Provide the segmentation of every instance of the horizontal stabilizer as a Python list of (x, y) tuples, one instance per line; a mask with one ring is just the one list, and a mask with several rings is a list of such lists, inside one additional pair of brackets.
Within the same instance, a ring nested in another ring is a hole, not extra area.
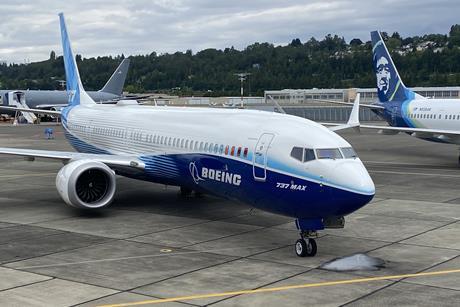
[(8, 110), (13, 111), (29, 112), (39, 114), (50, 115), (57, 116), (61, 116), (61, 112), (57, 111), (48, 110), (38, 109), (22, 108), (10, 107), (4, 106), (0, 106), (0, 109)]

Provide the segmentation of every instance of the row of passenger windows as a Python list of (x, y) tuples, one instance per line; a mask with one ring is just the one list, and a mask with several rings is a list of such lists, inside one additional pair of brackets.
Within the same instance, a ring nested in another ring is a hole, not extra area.
[[(411, 113), (413, 114), (409, 114), (409, 118), (416, 119), (441, 119), (443, 115), (439, 114), (436, 117), (436, 114), (432, 114), (424, 113), (425, 114), (417, 113)], [(450, 114), (452, 115), (444, 115), (444, 119), (449, 120), (460, 120), (460, 115), (454, 115)]]
[(171, 147), (182, 148), (203, 152), (207, 152), (217, 154), (222, 154), (245, 158), (247, 158), (248, 154), (248, 147), (234, 146), (226, 145), (208, 142), (191, 140), (188, 139), (171, 137), (156, 135), (147, 135), (147, 142), (163, 145)]
[(306, 162), (311, 161), (317, 159), (343, 159), (356, 158), (357, 154), (352, 147), (336, 148), (319, 149), (313, 150), (315, 149), (297, 147), (293, 147), (291, 151), (291, 157), (297, 160), (302, 162)]
[[(248, 148), (240, 146), (233, 146), (201, 141), (198, 141), (182, 138), (171, 137), (145, 133), (137, 131), (127, 132), (122, 130), (110, 128), (103, 128), (93, 127), (93, 133), (102, 135), (119, 137), (131, 139), (137, 141), (146, 142), (171, 147), (188, 149), (196, 151), (225, 155), (229, 155), (237, 157), (248, 158)], [(74, 130), (85, 131), (87, 127), (75, 124), (70, 127)]]

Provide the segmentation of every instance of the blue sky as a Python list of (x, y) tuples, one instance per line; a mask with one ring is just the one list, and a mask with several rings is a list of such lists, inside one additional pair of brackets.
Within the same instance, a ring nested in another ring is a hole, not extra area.
[(276, 44), (288, 44), (294, 37), (305, 41), (313, 36), (319, 40), (329, 33), (345, 37), (347, 41), (353, 38), (369, 40), (369, 32), (375, 29), (391, 33), (397, 31), (403, 36), (421, 35), (429, 33), (448, 33), (452, 24), (459, 23), (460, 2), (449, 0), (432, 1), (424, 0), (412, 1), (384, 0), (380, 1), (350, 0), (312, 1), (294, 0), (175, 0), (99, 1), (93, 0), (71, 1), (52, 1), (48, 0), (18, 1), (3, 0), (0, 4), (1, 15), (0, 24), (0, 61), (21, 63), (48, 59), (51, 49), (61, 54), (57, 12), (64, 12), (75, 52), (85, 57), (123, 54), (127, 55), (172, 52), (190, 49), (195, 52), (208, 48), (223, 48), (232, 46), (241, 49), (255, 42), (268, 42)]

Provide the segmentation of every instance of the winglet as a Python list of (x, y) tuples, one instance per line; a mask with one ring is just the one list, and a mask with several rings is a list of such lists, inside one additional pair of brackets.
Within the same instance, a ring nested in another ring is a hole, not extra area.
[(347, 125), (352, 126), (350, 127), (355, 127), (360, 125), (359, 118), (359, 111), (360, 97), (360, 93), (357, 93), (353, 106), (351, 112)]
[(328, 128), (333, 131), (337, 131), (346, 129), (353, 128), (358, 131), (359, 131), (360, 124), (359, 119), (359, 108), (360, 98), (360, 94), (359, 92), (356, 96), (350, 115), (350, 116), (346, 124), (332, 127)]
[(82, 85), (78, 69), (75, 58), (72, 51), (70, 40), (68, 35), (65, 21), (63, 13), (59, 13), (60, 24), (64, 63), (66, 76), (66, 86), (67, 92), (69, 96), (68, 101), (69, 105), (88, 104), (96, 104), (89, 96), (85, 91)]

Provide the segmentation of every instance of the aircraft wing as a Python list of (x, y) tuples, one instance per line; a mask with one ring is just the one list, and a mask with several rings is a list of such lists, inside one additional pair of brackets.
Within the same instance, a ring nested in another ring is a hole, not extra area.
[(389, 126), (371, 125), (360, 125), (360, 128), (366, 129), (370, 129), (393, 132), (400, 132), (413, 133), (418, 137), (432, 137), (451, 138), (456, 138), (460, 137), (460, 131), (435, 129), (423, 128), (398, 127)]
[(61, 112), (60, 111), (56, 111), (39, 109), (21, 108), (5, 106), (0, 106), (0, 109), (8, 110), (13, 111), (29, 112), (33, 113), (49, 115), (60, 116), (61, 114)]
[(145, 168), (145, 163), (133, 156), (126, 156), (102, 154), (89, 154), (73, 152), (58, 151), (38, 150), (30, 149), (8, 148), (0, 147), (0, 155), (9, 155), (26, 157), (32, 160), (36, 158), (41, 158), (57, 160), (65, 163), (76, 160), (87, 159), (97, 161), (106, 164), (113, 169), (130, 168), (141, 170)]
[[(349, 102), (343, 102), (331, 100), (315, 99), (314, 100), (316, 101), (335, 104), (342, 105), (354, 106), (353, 105), (353, 103)], [(369, 104), (360, 104), (360, 107), (363, 107), (373, 109), (380, 109), (382, 110), (386, 108), (384, 107), (379, 105)], [(357, 96), (359, 95), (361, 94), (357, 94)]]

